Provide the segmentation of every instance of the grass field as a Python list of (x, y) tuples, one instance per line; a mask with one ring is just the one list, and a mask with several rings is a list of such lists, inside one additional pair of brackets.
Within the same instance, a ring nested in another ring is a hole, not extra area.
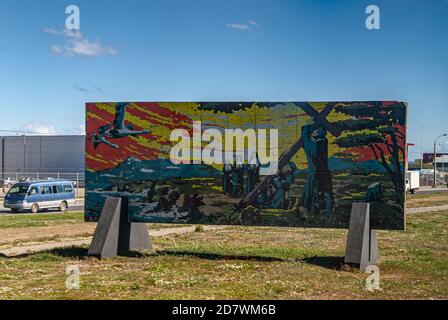
[[(15, 258), (0, 258), (0, 299), (265, 299), (448, 299), (448, 212), (414, 214), (407, 217), (407, 228), (405, 232), (389, 231), (378, 231), (380, 256), (381, 290), (372, 292), (365, 290), (365, 280), (368, 275), (356, 269), (343, 265), (343, 258), (347, 231), (330, 229), (232, 227), (215, 231), (200, 232), (154, 239), (155, 250), (142, 254), (137, 254), (99, 261), (86, 255), (87, 247), (61, 249)], [(9, 216), (0, 217), (0, 235), (16, 230), (27, 230), (31, 233), (53, 225), (68, 227), (82, 224), (82, 215), (78, 213), (61, 214)], [(78, 265), (81, 272), (81, 290), (69, 290), (65, 288), (66, 266)], [(440, 195), (415, 196), (415, 201), (419, 203), (421, 198), (433, 203), (440, 203)], [(149, 228), (161, 228), (157, 224)]]
[(411, 195), (411, 194), (407, 196), (407, 207), (415, 207), (413, 208), (420, 207), (435, 206), (448, 204), (448, 192), (437, 192), (429, 194), (425, 193)]
[(62, 224), (70, 224), (81, 223), (84, 221), (83, 214), (79, 212), (67, 212), (63, 214), (59, 213), (37, 214), (33, 215), (27, 214), (17, 214), (13, 216), (9, 215), (0, 216), (0, 229), (26, 227), (30, 228), (35, 227), (48, 226)]

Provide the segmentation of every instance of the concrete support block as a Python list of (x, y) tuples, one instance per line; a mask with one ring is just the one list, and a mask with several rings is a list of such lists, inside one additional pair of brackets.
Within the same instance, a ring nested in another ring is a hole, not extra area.
[(353, 203), (350, 220), (345, 257), (345, 263), (355, 264), (359, 265), (360, 269), (364, 271), (366, 270), (367, 266), (376, 264), (378, 260), (378, 246), (376, 234), (376, 231), (370, 228), (370, 203)]
[(102, 258), (106, 258), (113, 257), (124, 254), (130, 251), (139, 251), (153, 248), (152, 247), (148, 232), (145, 224), (130, 223), (128, 219), (128, 202), (127, 198), (108, 197), (106, 200), (98, 223), (89, 249), (88, 254)]

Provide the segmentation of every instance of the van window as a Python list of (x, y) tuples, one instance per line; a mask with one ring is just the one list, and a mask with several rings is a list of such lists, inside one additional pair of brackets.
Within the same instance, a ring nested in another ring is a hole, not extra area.
[(29, 191), (29, 195), (33, 195), (38, 194), (38, 188), (36, 187), (31, 187)]
[(41, 193), (44, 194), (51, 194), (51, 187), (49, 186), (42, 186), (41, 189)]
[(73, 188), (72, 185), (64, 185), (64, 192), (69, 193), (73, 192)]
[(52, 192), (53, 194), (57, 194), (58, 192), (58, 186), (56, 185), (54, 185), (50, 188), (52, 188)]
[(10, 189), (9, 194), (26, 194), (28, 190), (28, 186), (15, 186)]
[(57, 185), (57, 193), (63, 193), (64, 191), (63, 185)]

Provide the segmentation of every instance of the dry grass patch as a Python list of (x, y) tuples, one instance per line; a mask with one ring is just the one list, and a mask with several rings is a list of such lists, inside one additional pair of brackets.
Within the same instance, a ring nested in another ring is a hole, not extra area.
[(414, 195), (410, 194), (406, 196), (406, 203), (408, 208), (426, 207), (444, 205), (448, 204), (448, 192), (436, 192), (434, 193), (419, 193)]
[[(407, 230), (403, 232), (389, 231), (378, 231), (380, 251), (381, 291), (371, 292), (365, 290), (365, 273), (342, 265), (347, 230), (320, 229), (245, 228), (239, 227), (174, 236), (154, 240), (156, 250), (143, 254), (137, 254), (100, 261), (86, 256), (87, 248), (75, 248), (63, 249), (12, 259), (0, 258), (0, 298), (5, 299), (237, 299), (384, 299), (411, 299), (448, 298), (448, 212), (430, 214), (415, 214), (408, 218)], [(79, 265), (81, 272), (81, 289), (69, 291), (65, 288), (65, 270), (68, 265)]]

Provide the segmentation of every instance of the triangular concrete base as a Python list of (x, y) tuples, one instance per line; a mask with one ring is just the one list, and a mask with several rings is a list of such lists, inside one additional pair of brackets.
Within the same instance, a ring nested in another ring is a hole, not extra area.
[(126, 198), (109, 197), (106, 200), (98, 223), (89, 249), (88, 254), (102, 258), (114, 257), (118, 255), (124, 254), (130, 251), (137, 251), (151, 249), (152, 247), (148, 232), (145, 224), (130, 223), (128, 219), (128, 202)]
[(378, 260), (378, 246), (376, 234), (376, 231), (370, 228), (370, 203), (353, 203), (352, 207), (345, 257), (345, 263), (350, 263), (359, 265), (360, 269), (364, 271), (370, 265), (375, 265)]

